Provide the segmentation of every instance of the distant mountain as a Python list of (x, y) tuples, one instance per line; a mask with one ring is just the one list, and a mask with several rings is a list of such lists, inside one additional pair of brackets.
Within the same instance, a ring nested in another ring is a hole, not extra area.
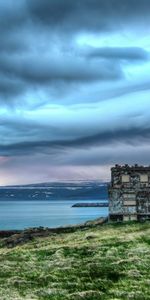
[(18, 188), (35, 187), (44, 187), (61, 186), (70, 186), (68, 185), (75, 186), (79, 186), (79, 185), (83, 186), (87, 186), (93, 184), (95, 184), (101, 186), (106, 185), (109, 183), (107, 182), (103, 182), (96, 180), (88, 180), (90, 181), (84, 180), (69, 180), (65, 181), (54, 181), (48, 182), (36, 183), (20, 185), (13, 185), (1, 186), (0, 188)]
[(104, 182), (94, 181), (69, 181), (67, 182), (56, 182), (31, 184), (27, 185), (6, 186), (0, 188), (0, 200), (8, 199), (21, 200), (46, 200), (44, 199), (51, 200), (65, 200), (69, 199), (80, 200), (102, 200), (107, 199), (107, 187), (108, 183)]

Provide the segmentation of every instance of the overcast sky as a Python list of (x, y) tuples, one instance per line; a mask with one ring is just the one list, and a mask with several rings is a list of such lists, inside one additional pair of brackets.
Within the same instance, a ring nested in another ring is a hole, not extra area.
[(0, 0), (0, 185), (65, 180), (89, 179), (110, 180), (110, 167), (116, 163), (129, 163), (150, 164), (150, 30), (150, 0), (18, 0)]

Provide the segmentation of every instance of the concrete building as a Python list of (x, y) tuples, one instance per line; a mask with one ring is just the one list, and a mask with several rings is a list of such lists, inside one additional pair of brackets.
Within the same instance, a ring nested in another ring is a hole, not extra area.
[(146, 167), (145, 166), (141, 166), (137, 165), (132, 166), (126, 165), (121, 166), (116, 164), (115, 167), (111, 168), (111, 183), (109, 187), (109, 214), (110, 220), (118, 220), (122, 221), (133, 220), (137, 220), (150, 219), (150, 166)]

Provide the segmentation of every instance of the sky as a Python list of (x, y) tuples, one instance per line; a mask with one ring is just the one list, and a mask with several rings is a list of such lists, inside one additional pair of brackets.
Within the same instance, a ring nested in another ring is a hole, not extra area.
[(150, 165), (150, 79), (149, 75), (150, 67), (150, 0), (144, 0), (18, 0), (0, 0), (0, 185), (69, 180), (95, 180), (106, 181), (110, 179), (110, 167), (117, 163), (122, 164), (126, 163), (131, 164), (137, 163), (146, 165)]

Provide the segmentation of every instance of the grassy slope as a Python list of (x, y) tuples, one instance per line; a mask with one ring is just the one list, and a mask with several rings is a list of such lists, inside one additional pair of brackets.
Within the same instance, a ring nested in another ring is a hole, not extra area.
[(0, 247), (0, 300), (9, 299), (40, 299), (44, 300), (48, 299), (57, 300), (76, 300), (84, 299), (88, 300), (105, 299), (111, 300), (112, 299), (150, 299), (150, 222), (141, 224), (137, 223), (122, 225), (105, 225), (92, 229), (88, 229), (84, 231), (79, 230), (75, 233), (54, 235), (54, 236), (43, 238), (38, 238), (28, 244), (11, 249)]

